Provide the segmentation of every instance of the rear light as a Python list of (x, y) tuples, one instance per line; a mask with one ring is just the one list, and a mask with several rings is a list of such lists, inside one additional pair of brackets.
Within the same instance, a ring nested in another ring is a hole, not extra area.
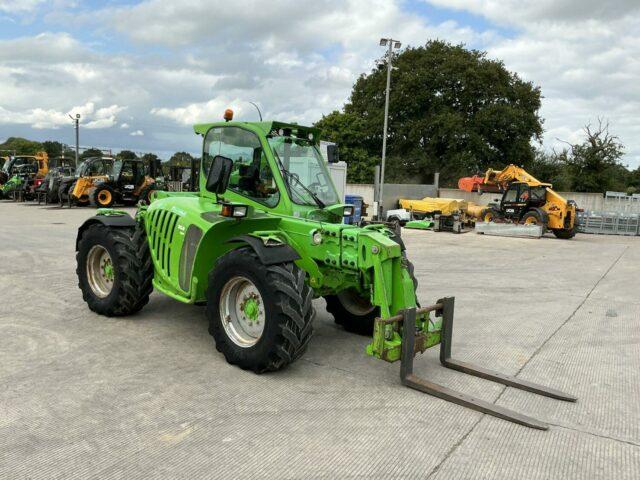
[(221, 215), (225, 217), (234, 218), (243, 218), (247, 216), (248, 210), (248, 206), (239, 204), (223, 203), (222, 206)]

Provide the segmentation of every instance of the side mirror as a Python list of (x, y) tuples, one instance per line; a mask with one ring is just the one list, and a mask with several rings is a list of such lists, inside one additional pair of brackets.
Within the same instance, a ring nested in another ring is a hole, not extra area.
[(339, 161), (339, 155), (338, 146), (335, 144), (330, 144), (332, 145), (327, 145), (327, 155), (328, 163), (338, 163)]
[(229, 183), (230, 174), (232, 169), (233, 163), (231, 159), (223, 156), (218, 155), (213, 159), (208, 173), (206, 185), (206, 190), (212, 193), (221, 194), (225, 192)]

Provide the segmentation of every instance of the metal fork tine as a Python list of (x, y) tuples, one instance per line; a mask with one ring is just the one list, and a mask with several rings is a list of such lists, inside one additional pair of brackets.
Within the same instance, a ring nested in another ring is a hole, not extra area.
[[(474, 410), (535, 429), (546, 430), (550, 427), (545, 423), (533, 418), (514, 411), (434, 383), (421, 378), (413, 374), (413, 365), (415, 350), (415, 331), (416, 309), (412, 308), (402, 312), (402, 320), (403, 326), (400, 374), (403, 385)], [(451, 331), (453, 312), (453, 298), (446, 298), (438, 302), (442, 307), (441, 314), (443, 318), (443, 323), (441, 335), (441, 361), (446, 367), (458, 370), (515, 387), (565, 400), (575, 401), (575, 398), (558, 391), (529, 382), (523, 381), (464, 362), (457, 361), (450, 358), (451, 344)]]
[(545, 423), (514, 411), (473, 397), (425, 380), (413, 374), (410, 374), (403, 379), (403, 384), (409, 387), (428, 394), (457, 404), (487, 414), (522, 425), (541, 430), (546, 430), (550, 427)]
[(442, 320), (440, 361), (445, 367), (485, 379), (523, 390), (560, 400), (572, 402), (578, 401), (576, 397), (557, 390), (530, 381), (519, 379), (509, 375), (504, 374), (470, 363), (451, 358), (452, 331), (453, 325), (454, 297), (448, 297), (438, 301), (442, 306), (441, 314)]

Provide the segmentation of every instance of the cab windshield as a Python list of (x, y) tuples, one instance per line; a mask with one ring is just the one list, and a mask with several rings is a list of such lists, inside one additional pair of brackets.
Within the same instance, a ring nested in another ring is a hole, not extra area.
[(86, 160), (85, 160), (80, 163), (80, 164), (77, 169), (75, 174), (76, 178), (79, 178), (83, 176), (86, 176), (86, 171), (88, 167), (88, 163), (90, 163)]
[(275, 156), (281, 170), (291, 198), (296, 203), (302, 205), (321, 206), (327, 206), (339, 203), (339, 199), (334, 186), (330, 178), (323, 158), (314, 144), (305, 139), (285, 136), (268, 137), (269, 144)]

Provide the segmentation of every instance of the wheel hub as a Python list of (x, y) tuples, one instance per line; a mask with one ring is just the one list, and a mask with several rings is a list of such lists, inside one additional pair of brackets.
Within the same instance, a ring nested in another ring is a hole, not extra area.
[(100, 298), (104, 298), (108, 296), (113, 288), (115, 277), (115, 272), (111, 257), (106, 249), (101, 245), (94, 245), (90, 250), (87, 256), (86, 267), (87, 279), (89, 286), (95, 295)]
[(230, 279), (223, 288), (220, 299), (220, 315), (223, 327), (230, 340), (240, 347), (247, 348), (256, 344), (260, 339), (264, 331), (266, 317), (264, 304), (259, 291), (252, 281), (242, 276), (237, 276)]

